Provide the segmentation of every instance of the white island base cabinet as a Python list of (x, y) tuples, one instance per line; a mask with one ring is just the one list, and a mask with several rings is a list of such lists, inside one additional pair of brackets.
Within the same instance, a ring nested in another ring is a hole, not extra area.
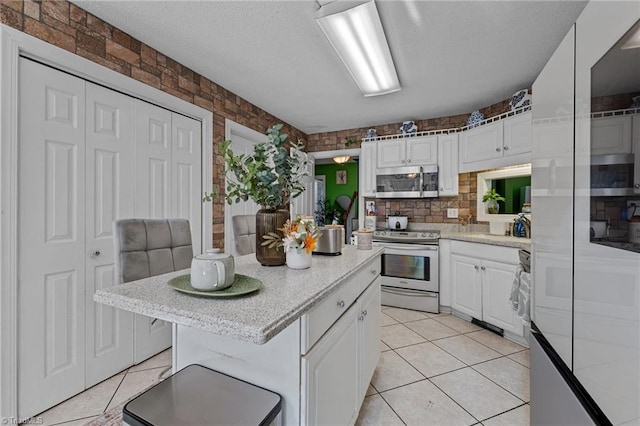
[[(355, 422), (379, 357), (380, 349), (380, 258), (378, 257), (339, 289), (263, 345), (259, 345), (209, 333), (180, 325), (176, 326), (174, 336), (174, 372), (190, 364), (200, 364), (280, 394), (283, 399), (283, 425), (347, 425)], [(322, 334), (308, 330), (325, 330)]]

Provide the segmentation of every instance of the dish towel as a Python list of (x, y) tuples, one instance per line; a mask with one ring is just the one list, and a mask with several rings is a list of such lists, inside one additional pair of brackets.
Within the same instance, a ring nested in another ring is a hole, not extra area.
[(524, 271), (523, 266), (519, 264), (516, 269), (509, 300), (511, 304), (514, 311), (518, 310), (521, 279), (521, 275)]
[(523, 325), (529, 325), (531, 320), (530, 315), (530, 306), (531, 284), (531, 274), (523, 271), (520, 276), (520, 289), (518, 299), (518, 306), (517, 315), (522, 318)]
[(509, 300), (513, 309), (520, 318), (521, 318), (524, 325), (530, 325), (530, 303), (531, 281), (531, 274), (524, 271), (523, 265), (518, 265), (515, 274)]

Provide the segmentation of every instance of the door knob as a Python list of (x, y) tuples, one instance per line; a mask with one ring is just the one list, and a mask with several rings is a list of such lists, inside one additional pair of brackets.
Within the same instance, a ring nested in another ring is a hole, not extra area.
[(634, 188), (640, 188), (640, 184), (636, 183), (634, 186)]
[(496, 150), (496, 152), (500, 152), (501, 150), (502, 149), (498, 147), (494, 150)]
[(407, 162), (410, 163), (411, 161), (411, 159), (408, 159)]
[(370, 271), (372, 275), (377, 275), (377, 270), (375, 269), (373, 269)]
[(508, 146), (504, 146), (503, 148), (506, 152), (509, 148)]
[(365, 316), (367, 316), (367, 310), (363, 310), (365, 311), (362, 311), (362, 315)]
[(482, 271), (486, 270), (486, 268), (487, 267), (483, 266), (481, 268)]
[(337, 304), (338, 307), (340, 308), (344, 308), (345, 304), (344, 300), (340, 300)]
[(477, 265), (475, 265), (474, 268), (476, 271), (479, 270), (479, 266)]
[(99, 256), (101, 254), (100, 250), (95, 250), (91, 252), (91, 255), (95, 257)]

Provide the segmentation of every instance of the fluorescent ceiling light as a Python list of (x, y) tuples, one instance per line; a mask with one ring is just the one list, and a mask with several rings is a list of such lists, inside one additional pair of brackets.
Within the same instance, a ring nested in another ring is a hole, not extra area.
[(337, 156), (332, 158), (334, 162), (335, 162), (338, 164), (343, 164), (349, 161), (350, 160), (350, 156)]
[(640, 48), (640, 28), (637, 28), (631, 35), (624, 43), (621, 47), (622, 50), (629, 49)]
[[(364, 95), (369, 96), (381, 95), (398, 91), (401, 89), (399, 81), (380, 19), (375, 3), (370, 1), (350, 9), (316, 18), (318, 23)], [(320, 9), (321, 13), (325, 12), (327, 7), (342, 3), (337, 1)]]

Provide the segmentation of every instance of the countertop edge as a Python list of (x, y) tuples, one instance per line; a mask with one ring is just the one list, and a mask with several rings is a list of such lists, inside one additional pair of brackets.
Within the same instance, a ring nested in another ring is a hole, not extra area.
[[(303, 302), (291, 307), (280, 317), (271, 322), (258, 327), (238, 321), (226, 320), (205, 314), (174, 307), (168, 304), (161, 304), (126, 294), (118, 294), (105, 289), (97, 290), (92, 297), (95, 302), (127, 311), (164, 320), (176, 324), (190, 327), (222, 336), (226, 336), (239, 340), (261, 345), (266, 343), (336, 291), (340, 286), (369, 264), (382, 253), (383, 249), (374, 247), (368, 258), (355, 268), (340, 276)], [(169, 274), (176, 274), (182, 271), (177, 271)], [(150, 277), (150, 280), (158, 277)]]
[(453, 233), (455, 232), (443, 232), (440, 237), (440, 239), (444, 239), (462, 241), (499, 246), (510, 247), (530, 250), (531, 246), (531, 239), (525, 238), (518, 238), (509, 236), (505, 236), (485, 234)]

